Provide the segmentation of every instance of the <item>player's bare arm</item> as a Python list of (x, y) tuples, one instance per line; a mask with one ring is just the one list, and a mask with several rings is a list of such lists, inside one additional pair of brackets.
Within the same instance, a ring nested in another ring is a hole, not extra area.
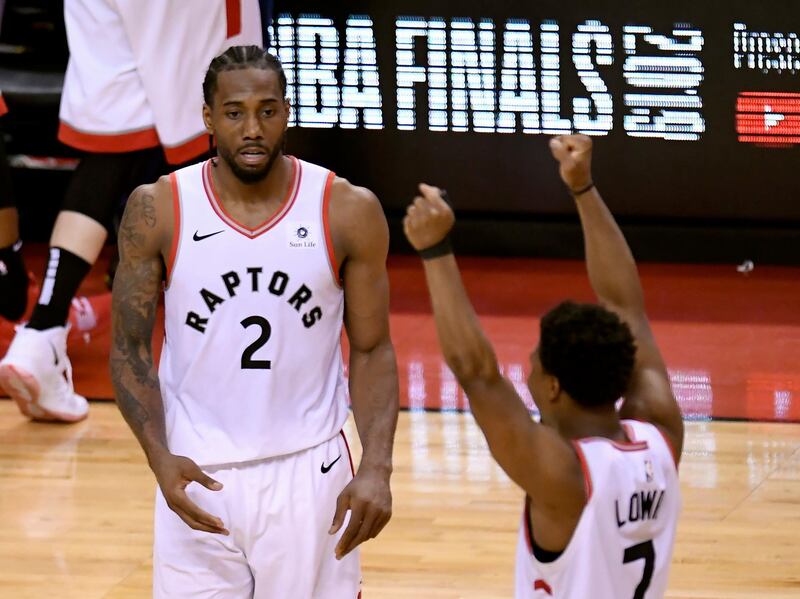
[(389, 331), (389, 289), (386, 261), (388, 250), (388, 227), (379, 201), (369, 190), (353, 186), (343, 179), (336, 179), (332, 185), (330, 217), (335, 256), (342, 276), (345, 299), (344, 321), (350, 346), (349, 373), (350, 393), (354, 417), (363, 450), (361, 461), (354, 479), (340, 494), (331, 531), (332, 535), (341, 528), (347, 509), (351, 512), (350, 521), (337, 546), (336, 555), (340, 558), (365, 541), (376, 536), (391, 518), (392, 501), (389, 482), (392, 469), (392, 451), (398, 411), (398, 391), (396, 358)]
[(168, 181), (162, 178), (158, 183), (139, 187), (131, 194), (124, 213), (118, 236), (120, 260), (113, 287), (112, 306), (112, 342), (110, 358), (110, 369), (117, 404), (123, 416), (140, 443), (168, 504), (189, 526), (198, 530), (228, 534), (219, 519), (202, 511), (188, 499), (184, 490), (190, 482), (196, 481), (213, 490), (219, 490), (222, 486), (206, 475), (188, 458), (172, 455), (167, 448), (163, 404), (152, 352), (152, 335), (162, 282), (162, 256), (167, 255), (172, 227), (171, 194)]
[(559, 161), (561, 178), (574, 194), (584, 233), (587, 268), (591, 284), (601, 303), (618, 314), (630, 326), (637, 345), (636, 362), (629, 389), (620, 410), (620, 417), (643, 420), (658, 425), (670, 438), (678, 460), (682, 451), (684, 427), (679, 407), (671, 390), (667, 370), (651, 329), (645, 310), (643, 292), (635, 262), (625, 238), (596, 188), (592, 186), (591, 167), (592, 143), (589, 137), (581, 135), (555, 137), (551, 141), (552, 154)]
[[(454, 255), (448, 254), (423, 261), (439, 339), (446, 362), (467, 394), (474, 417), (486, 437), (491, 453), (505, 471), (531, 498), (533, 509), (542, 514), (542, 525), (537, 524), (540, 534), (555, 546), (566, 543), (586, 500), (579, 460), (570, 445), (553, 429), (538, 424), (532, 420), (525, 405), (510, 382), (501, 375), (493, 348), (486, 337), (464, 288)], [(436, 188), (421, 184), (420, 194), (408, 209), (404, 224), (405, 233), (414, 248), (419, 251), (434, 246), (446, 237), (454, 223), (453, 213)]]

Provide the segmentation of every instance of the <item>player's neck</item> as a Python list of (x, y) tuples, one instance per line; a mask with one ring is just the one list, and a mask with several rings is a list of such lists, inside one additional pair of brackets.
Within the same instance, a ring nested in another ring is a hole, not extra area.
[(564, 437), (571, 440), (589, 437), (601, 437), (619, 441), (626, 441), (627, 438), (618, 415), (615, 410), (588, 410), (575, 407), (575, 414), (570, 414), (568, 418), (561, 418), (558, 426), (559, 433)]
[(291, 159), (281, 153), (276, 159), (267, 176), (263, 179), (255, 183), (246, 183), (237, 177), (225, 160), (218, 157), (214, 158), (215, 168), (209, 170), (220, 200), (247, 203), (257, 203), (268, 202), (274, 199), (280, 201), (285, 197), (292, 182), (293, 167)]

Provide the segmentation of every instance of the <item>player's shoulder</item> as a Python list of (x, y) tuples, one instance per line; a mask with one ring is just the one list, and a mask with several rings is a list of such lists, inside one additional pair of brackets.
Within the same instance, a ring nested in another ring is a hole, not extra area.
[(162, 176), (153, 183), (144, 184), (137, 186), (131, 193), (129, 197), (128, 203), (159, 202), (167, 201), (172, 199), (172, 186), (170, 182), (169, 176)]
[(127, 201), (123, 219), (130, 226), (144, 227), (148, 229), (160, 230), (166, 228), (171, 229), (171, 219), (173, 218), (172, 187), (168, 176), (164, 176), (152, 183), (140, 185), (132, 191)]
[(388, 247), (388, 225), (380, 202), (374, 193), (367, 188), (354, 185), (344, 178), (335, 177), (331, 185), (328, 213), (331, 233), (347, 256), (374, 254), (381, 255)]
[(380, 202), (375, 194), (369, 189), (365, 187), (355, 185), (343, 177), (335, 176), (331, 185), (331, 208), (340, 211), (346, 211), (354, 216), (358, 216), (367, 217), (371, 214), (383, 213)]

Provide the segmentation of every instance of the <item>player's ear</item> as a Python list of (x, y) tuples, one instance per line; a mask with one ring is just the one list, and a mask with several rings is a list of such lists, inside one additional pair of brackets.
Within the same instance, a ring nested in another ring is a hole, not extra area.
[(557, 400), (561, 392), (561, 387), (558, 378), (550, 374), (545, 374), (545, 382), (546, 384), (545, 388), (547, 392), (548, 397), (547, 398), (550, 402)]
[(202, 113), (204, 123), (207, 133), (214, 136), (214, 131), (211, 116), (212, 109), (208, 104), (204, 103)]

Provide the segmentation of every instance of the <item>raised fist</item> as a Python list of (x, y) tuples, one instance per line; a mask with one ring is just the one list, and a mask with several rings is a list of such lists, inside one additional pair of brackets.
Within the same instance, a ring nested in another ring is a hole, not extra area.
[(420, 193), (409, 206), (403, 222), (405, 234), (412, 246), (418, 251), (434, 246), (445, 238), (452, 228), (455, 220), (454, 213), (448, 204), (442, 198), (441, 189), (424, 184), (420, 184), (419, 189)]
[(560, 176), (569, 189), (574, 192), (584, 189), (592, 183), (591, 169), (592, 141), (590, 137), (583, 135), (566, 135), (553, 137), (550, 141), (550, 148), (553, 155), (560, 164)]

